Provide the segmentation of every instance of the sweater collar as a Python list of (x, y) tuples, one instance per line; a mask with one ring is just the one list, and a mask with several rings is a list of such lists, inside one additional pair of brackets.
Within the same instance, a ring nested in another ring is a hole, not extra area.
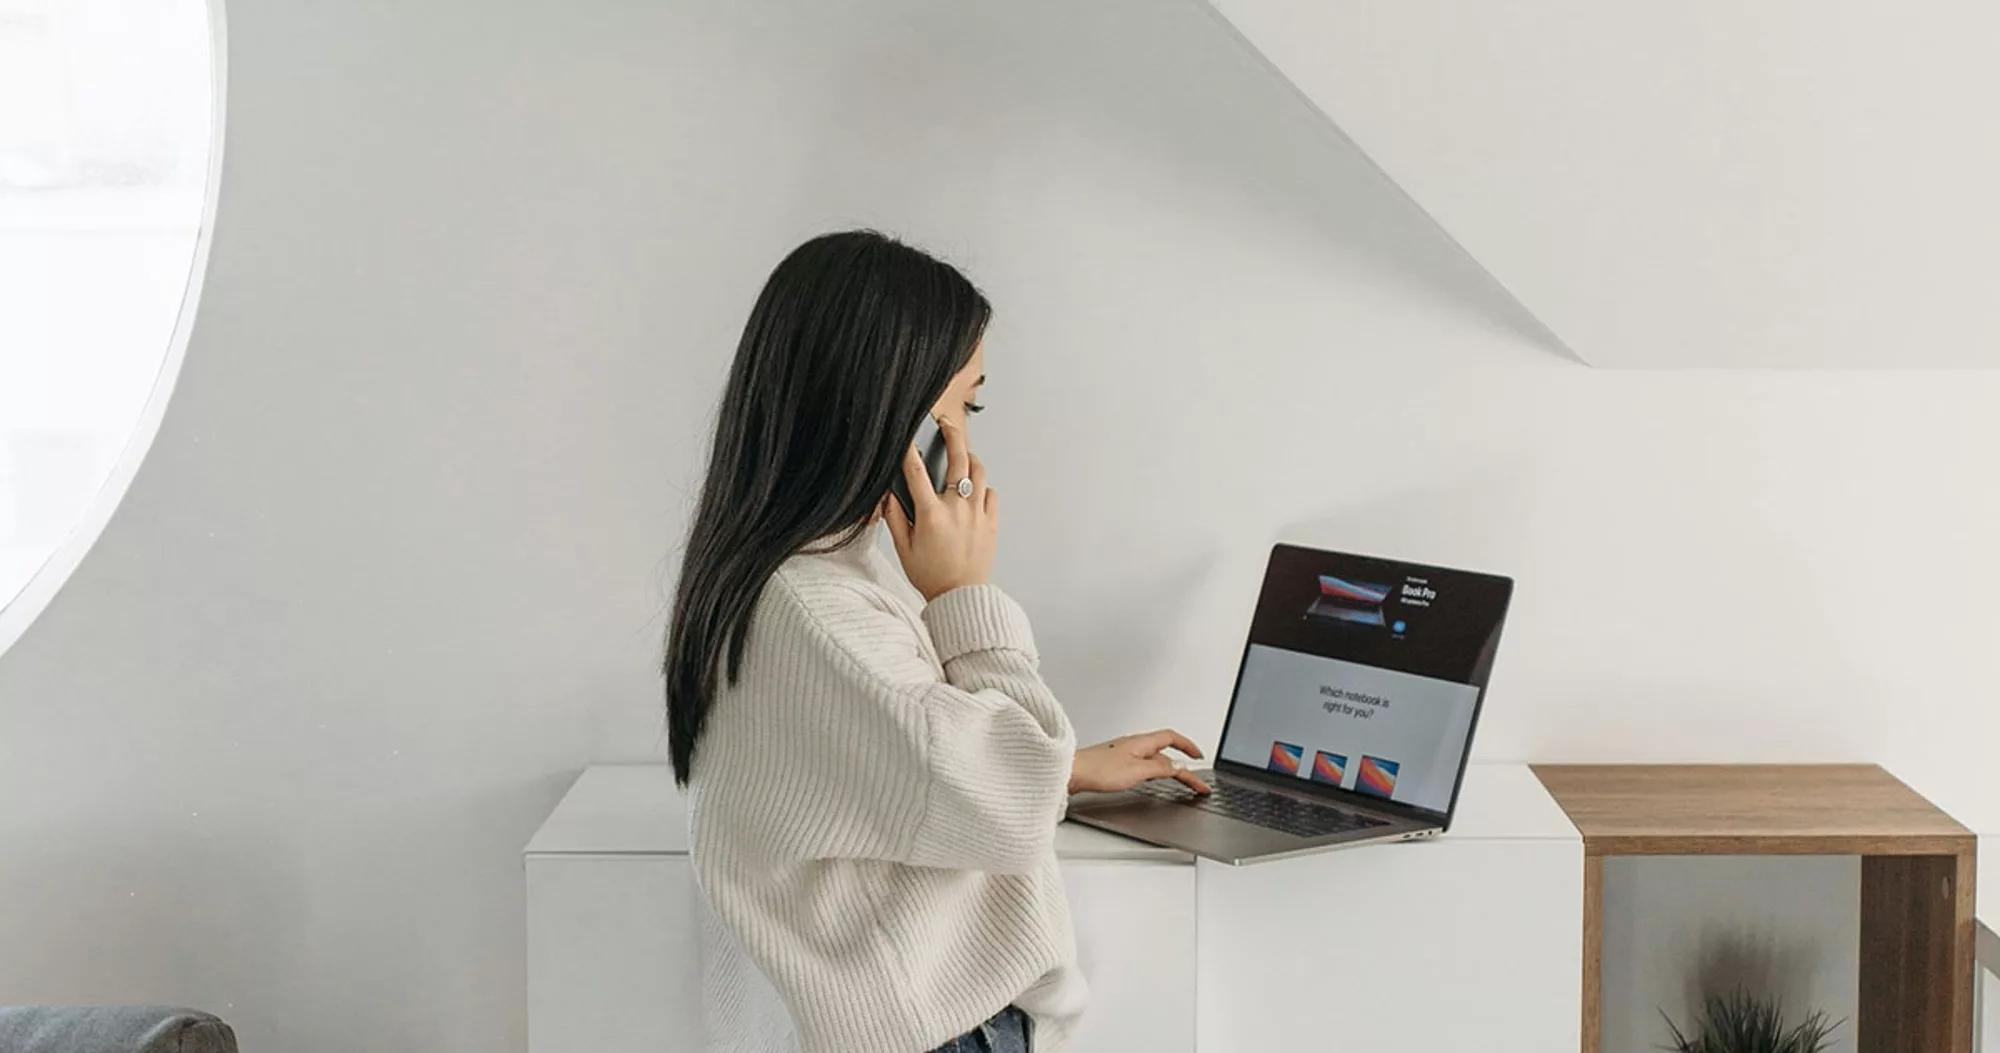
[(870, 568), (881, 526), (877, 523), (872, 523), (843, 543), (841, 534), (829, 535), (815, 540), (804, 547), (800, 553), (863, 569)]

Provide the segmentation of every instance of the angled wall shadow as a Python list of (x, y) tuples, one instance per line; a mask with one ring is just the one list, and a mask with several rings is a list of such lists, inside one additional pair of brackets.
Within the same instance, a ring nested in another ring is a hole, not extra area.
[(1528, 342), (1574, 363), (1588, 365), (1588, 361), (1541, 320), (1414, 197), (1391, 177), (1352, 138), (1277, 65), (1208, 0), (1188, 0), (1200, 9), (1271, 77), (1281, 83), (1299, 107), (1307, 112), (1320, 133), (1334, 143), (1342, 157), (1359, 157), (1378, 181), (1387, 185), (1407, 209), (1418, 214), (1434, 234), (1448, 244), (1459, 262), (1474, 269), (1485, 281), (1481, 297), (1496, 295), (1504, 302), (1495, 305), (1494, 317), (1504, 322), (1508, 330)]
[[(863, 37), (872, 45), (842, 52), (827, 88), (828, 109), (887, 124), (867, 129), (883, 149), (917, 162), (870, 173), (870, 182), (904, 200), (975, 199), (973, 187), (941, 188), (928, 152), (998, 152), (1050, 128), (1112, 146), (1199, 185), (1271, 231), (1302, 239), (1337, 266), (1411, 289), (1445, 310), (1464, 314), (1501, 333), (1575, 363), (1582, 361), (1203, 0), (1161, 5), (1153, 0), (1113, 0), (1088, 6), (1036, 0), (1000, 5), (928, 5), (906, 0), (846, 10), (826, 31)], [(831, 123), (816, 157), (838, 166), (854, 131)], [(970, 181), (998, 178), (973, 166), (965, 174)], [(891, 109), (919, 112), (909, 120), (883, 115)], [(802, 19), (830, 17), (800, 6)]]

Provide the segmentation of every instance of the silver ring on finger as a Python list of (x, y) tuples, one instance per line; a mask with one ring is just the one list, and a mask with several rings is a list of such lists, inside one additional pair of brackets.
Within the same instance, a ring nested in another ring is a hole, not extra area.
[(962, 498), (969, 499), (973, 496), (974, 490), (974, 486), (973, 482), (969, 476), (960, 479), (955, 487), (955, 492)]

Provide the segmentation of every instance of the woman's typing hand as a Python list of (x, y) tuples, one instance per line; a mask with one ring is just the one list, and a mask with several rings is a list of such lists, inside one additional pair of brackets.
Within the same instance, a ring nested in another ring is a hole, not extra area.
[(1069, 792), (1115, 792), (1127, 790), (1152, 779), (1174, 778), (1198, 793), (1208, 793), (1209, 787), (1193, 774), (1177, 765), (1165, 751), (1170, 749), (1196, 759), (1203, 757), (1201, 751), (1193, 742), (1177, 731), (1163, 729), (1145, 734), (1126, 736), (1078, 750), (1073, 764)]

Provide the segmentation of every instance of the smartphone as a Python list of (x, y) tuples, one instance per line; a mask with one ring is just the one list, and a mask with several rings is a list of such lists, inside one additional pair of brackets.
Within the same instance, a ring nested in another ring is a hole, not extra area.
[[(921, 455), (933, 492), (942, 493), (945, 487), (948, 458), (944, 435), (934, 419), (927, 414), (922, 420), (914, 438), (914, 444)], [(892, 493), (901, 505), (909, 522), (914, 523), (916, 515), (913, 499), (908, 487), (905, 474), (900, 469), (892, 481)]]

